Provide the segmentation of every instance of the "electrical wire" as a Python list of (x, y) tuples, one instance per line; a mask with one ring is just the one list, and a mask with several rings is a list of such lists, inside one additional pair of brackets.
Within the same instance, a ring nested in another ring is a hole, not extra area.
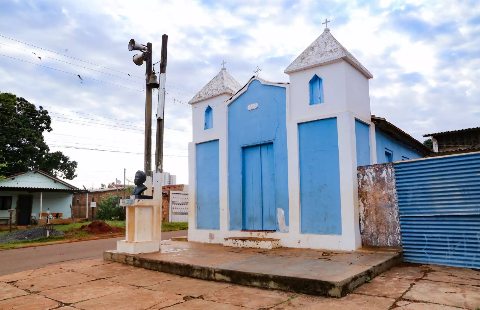
[(1, 45), (3, 45), (20, 50), (30, 53), (32, 53), (38, 57), (36, 58), (40, 58), (42, 57), (47, 58), (61, 62), (78, 67), (109, 75), (111, 76), (130, 81), (137, 83), (143, 84), (145, 83), (141, 82), (134, 80), (126, 78), (116, 75), (102, 71), (97, 70), (83, 66), (68, 62), (55, 58), (48, 56), (44, 56), (46, 55), (39, 56), (35, 53), (31, 51), (12, 46), (7, 44), (3, 43), (0, 42)]
[(93, 65), (103, 68), (113, 71), (114, 71), (131, 76), (142, 79), (145, 77), (141, 77), (133, 75), (114, 69), (113, 69), (103, 66), (93, 63), (76, 58), (69, 56), (50, 50), (40, 47), (18, 40), (10, 38), (0, 34), (0, 38), (1, 37), (20, 43), (37, 48), (46, 51), (62, 56), (68, 58)]
[[(100, 149), (86, 148), (70, 146), (60, 145), (52, 145), (52, 147), (68, 148), (86, 150), (94, 151), (111, 152), (118, 153), (133, 154), (142, 155), (145, 153), (129, 152), (128, 151), (112, 150)], [(188, 155), (173, 155), (167, 154), (169, 155), (164, 154), (163, 156), (172, 157), (188, 157)]]
[(96, 79), (84, 76), (85, 77), (81, 77), (78, 74), (50, 67), (38, 64), (28, 61), (9, 56), (2, 54), (0, 54), (0, 56), (2, 56), (13, 59), (19, 61), (31, 64), (49, 69), (68, 74), (72, 75), (77, 76), (81, 79), (83, 78), (88, 79), (99, 82), (115, 86), (131, 90), (142, 92), (145, 92), (142, 90), (136, 89), (116, 84)]

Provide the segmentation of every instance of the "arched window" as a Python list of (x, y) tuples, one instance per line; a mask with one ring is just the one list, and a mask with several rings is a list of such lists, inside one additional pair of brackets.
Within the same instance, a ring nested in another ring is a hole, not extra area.
[(204, 128), (205, 130), (213, 128), (213, 109), (209, 106), (208, 106), (205, 111), (205, 121)]
[(314, 75), (312, 79), (311, 79), (309, 83), (310, 99), (310, 105), (312, 105), (319, 104), (324, 102), (323, 83), (322, 79), (316, 75)]

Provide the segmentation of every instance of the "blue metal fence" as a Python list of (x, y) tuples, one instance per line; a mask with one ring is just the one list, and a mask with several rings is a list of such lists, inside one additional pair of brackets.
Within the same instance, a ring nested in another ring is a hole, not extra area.
[(475, 268), (480, 268), (480, 153), (467, 154), (394, 163), (400, 215), (402, 239), (405, 261), (423, 263), (430, 263)]

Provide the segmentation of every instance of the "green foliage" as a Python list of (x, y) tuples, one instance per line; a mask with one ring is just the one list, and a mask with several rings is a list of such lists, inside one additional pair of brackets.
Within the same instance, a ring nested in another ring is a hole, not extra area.
[(0, 93), (0, 175), (6, 176), (35, 169), (40, 169), (57, 177), (71, 180), (76, 177), (75, 170), (77, 166), (77, 162), (71, 160), (61, 152), (51, 152), (44, 140), (43, 133), (52, 131), (51, 124), (51, 119), (47, 111), (40, 106), (38, 109), (32, 104), (23, 98), (7, 93)]
[(0, 163), (0, 182), (4, 180), (5, 180), (5, 175), (3, 175), (1, 174), (1, 170), (2, 168), (6, 168), (7, 166), (7, 164), (5, 163)]
[(109, 194), (108, 193), (107, 197), (103, 197), (97, 204), (96, 219), (101, 220), (125, 220), (125, 213), (124, 208), (117, 206), (122, 196)]
[(188, 229), (188, 222), (175, 223), (171, 222), (163, 222), (162, 225), (162, 231), (169, 231), (184, 230)]
[(423, 144), (428, 148), (431, 150), (433, 150), (433, 143), (432, 139), (428, 139), (424, 141)]

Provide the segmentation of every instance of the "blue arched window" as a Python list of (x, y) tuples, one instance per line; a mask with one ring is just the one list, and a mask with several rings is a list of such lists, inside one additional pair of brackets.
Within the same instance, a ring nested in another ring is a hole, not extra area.
[(205, 121), (204, 128), (205, 130), (213, 128), (213, 109), (209, 106), (208, 106), (205, 111)]
[(323, 82), (321, 78), (316, 75), (314, 75), (312, 79), (311, 79), (309, 83), (310, 101), (310, 105), (313, 105), (323, 103), (324, 101)]

